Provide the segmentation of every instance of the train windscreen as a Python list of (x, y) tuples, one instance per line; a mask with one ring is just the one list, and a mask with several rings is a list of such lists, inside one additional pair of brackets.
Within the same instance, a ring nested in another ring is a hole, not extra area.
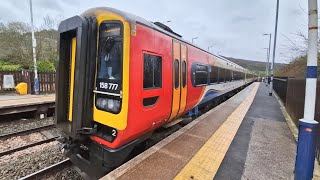
[(99, 31), (99, 48), (97, 73), (96, 90), (96, 107), (101, 110), (107, 111), (113, 113), (119, 113), (121, 108), (122, 88), (122, 78), (123, 38), (122, 23), (115, 21), (107, 21), (102, 23), (101, 23)]

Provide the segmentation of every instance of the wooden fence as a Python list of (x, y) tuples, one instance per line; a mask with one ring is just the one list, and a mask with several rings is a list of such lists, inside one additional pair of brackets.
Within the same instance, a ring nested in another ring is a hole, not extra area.
[[(13, 77), (15, 85), (20, 84), (18, 83), (24, 82), (28, 84), (28, 93), (30, 94), (34, 94), (34, 73), (29, 71), (0, 71), (0, 93), (6, 93), (15, 92), (15, 89), (4, 89), (3, 86), (3, 79), (4, 75), (13, 75)], [(56, 74), (54, 73), (38, 73), (39, 86), (39, 90), (41, 94), (55, 93), (55, 82)]]

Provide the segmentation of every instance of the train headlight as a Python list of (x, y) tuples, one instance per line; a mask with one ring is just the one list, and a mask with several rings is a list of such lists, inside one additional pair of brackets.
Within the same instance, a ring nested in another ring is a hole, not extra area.
[(109, 112), (116, 113), (119, 111), (120, 107), (120, 101), (115, 99), (101, 98), (97, 98), (97, 100), (96, 105), (98, 109), (101, 109)]
[(114, 101), (112, 99), (108, 99), (108, 109), (113, 109), (114, 107)]

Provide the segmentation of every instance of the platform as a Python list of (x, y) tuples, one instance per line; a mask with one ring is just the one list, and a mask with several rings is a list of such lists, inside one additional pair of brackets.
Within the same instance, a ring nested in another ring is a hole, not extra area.
[(50, 94), (48, 95), (0, 95), (0, 115), (12, 114), (17, 113), (24, 112), (33, 111), (37, 110), (41, 105), (43, 109), (44, 108), (54, 108), (55, 100), (55, 96), (54, 94)]
[(281, 111), (279, 103), (275, 97), (268, 96), (268, 90), (264, 83), (254, 83), (249, 86), (228, 100), (193, 121), (181, 129), (126, 163), (106, 175), (103, 179), (194, 179), (204, 180), (211, 179), (293, 179), (294, 164), (296, 147), (296, 143), (293, 136)]

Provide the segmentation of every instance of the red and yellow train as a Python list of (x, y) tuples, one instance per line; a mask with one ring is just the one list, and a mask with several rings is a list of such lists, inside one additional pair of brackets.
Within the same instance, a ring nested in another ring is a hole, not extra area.
[(56, 102), (56, 125), (64, 132), (62, 140), (66, 154), (86, 171), (92, 169), (102, 171), (116, 167), (126, 159), (135, 146), (150, 137), (154, 130), (174, 121), (183, 116), (196, 116), (201, 109), (227, 93), (243, 87), (255, 79), (255, 75), (238, 65), (218, 56), (212, 54), (182, 39), (180, 35), (174, 32), (168, 27), (158, 22), (153, 23), (134, 15), (110, 8), (95, 8), (87, 11), (82, 14), (63, 21), (59, 27), (60, 38)]

